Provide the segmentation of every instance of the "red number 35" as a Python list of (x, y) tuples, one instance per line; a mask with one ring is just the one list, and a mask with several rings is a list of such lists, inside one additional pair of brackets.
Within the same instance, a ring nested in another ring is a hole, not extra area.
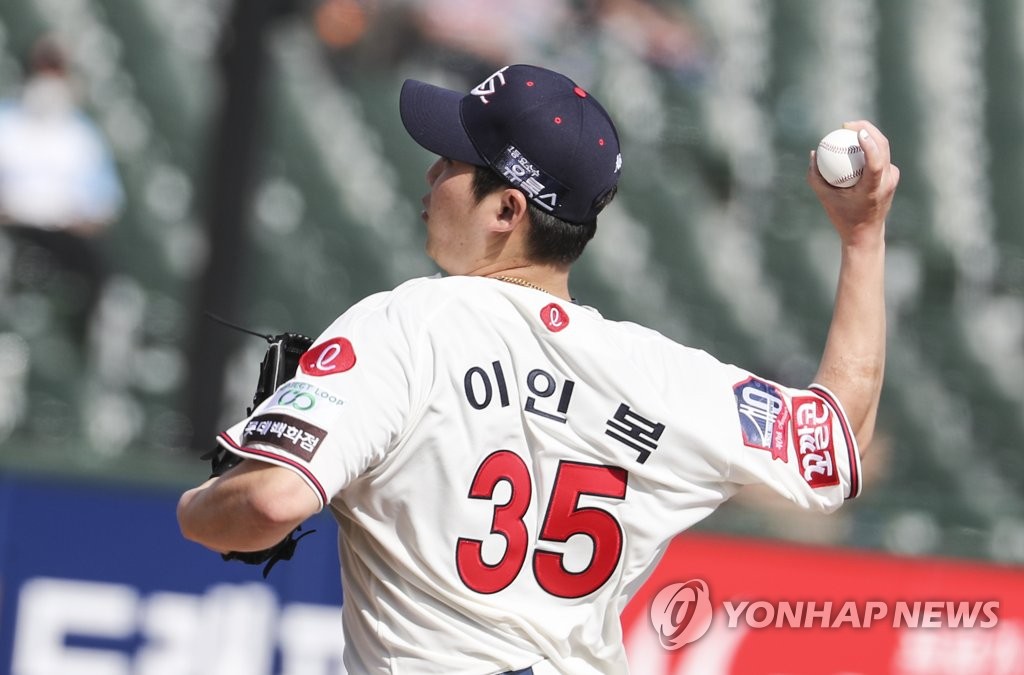
[[(618, 467), (563, 461), (557, 471), (548, 508), (538, 537), (538, 541), (565, 542), (574, 534), (584, 534), (593, 541), (593, 555), (586, 569), (572, 573), (563, 565), (563, 554), (537, 549), (533, 556), (533, 572), (538, 583), (549, 594), (564, 598), (579, 598), (595, 591), (608, 581), (617, 566), (622, 553), (623, 537), (621, 526), (611, 513), (599, 508), (578, 506), (580, 495), (589, 495), (624, 500), (627, 484), (627, 471)], [(479, 593), (490, 594), (504, 589), (514, 581), (526, 561), (529, 545), (527, 528), (523, 520), (532, 500), (532, 482), (527, 465), (518, 455), (508, 450), (499, 450), (488, 456), (480, 465), (473, 480), (469, 494), (471, 499), (491, 499), (498, 482), (507, 481), (512, 488), (509, 502), (494, 507), (491, 532), (503, 536), (507, 545), (499, 562), (490, 565), (482, 559), (482, 540), (459, 538), (456, 548), (456, 564), (460, 577), (467, 587)]]

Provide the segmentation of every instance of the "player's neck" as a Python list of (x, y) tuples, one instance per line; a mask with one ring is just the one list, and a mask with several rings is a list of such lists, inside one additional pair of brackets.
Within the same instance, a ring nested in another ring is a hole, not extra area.
[(500, 266), (493, 269), (481, 270), (476, 274), (512, 284), (545, 292), (571, 302), (568, 286), (568, 269), (555, 268), (546, 265), (524, 265)]

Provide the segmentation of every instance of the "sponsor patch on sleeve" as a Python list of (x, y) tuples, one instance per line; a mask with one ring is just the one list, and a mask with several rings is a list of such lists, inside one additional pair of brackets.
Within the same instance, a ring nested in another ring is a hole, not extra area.
[(247, 422), (243, 430), (242, 441), (243, 446), (257, 443), (270, 446), (296, 456), (307, 462), (311, 460), (328, 434), (325, 430), (301, 420), (287, 415), (277, 414), (263, 414), (253, 418)]
[(293, 409), (304, 413), (313, 410), (319, 412), (327, 408), (332, 410), (344, 405), (345, 401), (336, 394), (307, 382), (292, 380), (280, 386), (274, 394), (269, 406), (270, 409)]
[(790, 416), (785, 400), (778, 388), (772, 384), (754, 377), (749, 378), (733, 386), (737, 409), (744, 445), (753, 448), (769, 451), (774, 459), (788, 462), (788, 431)]
[(811, 396), (799, 396), (793, 398), (793, 416), (792, 425), (801, 476), (813, 489), (838, 485), (840, 481), (836, 465), (832, 429), (832, 410), (820, 398)]

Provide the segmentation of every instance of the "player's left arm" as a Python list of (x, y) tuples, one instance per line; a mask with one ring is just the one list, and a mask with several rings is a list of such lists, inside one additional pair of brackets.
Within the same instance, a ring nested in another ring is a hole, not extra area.
[(886, 325), (884, 291), (885, 225), (901, 172), (891, 161), (888, 139), (871, 123), (857, 120), (844, 126), (858, 131), (860, 143), (865, 153), (865, 170), (860, 182), (849, 188), (836, 188), (829, 185), (818, 172), (812, 153), (807, 179), (840, 237), (842, 256), (831, 324), (815, 381), (830, 389), (842, 403), (861, 449), (867, 446), (873, 434), (882, 386), (886, 349)]
[(321, 508), (319, 499), (306, 482), (294, 471), (252, 459), (242, 462), (222, 475), (184, 493), (179, 500), (177, 511), (179, 526), (184, 537), (218, 552), (263, 550), (275, 545)]

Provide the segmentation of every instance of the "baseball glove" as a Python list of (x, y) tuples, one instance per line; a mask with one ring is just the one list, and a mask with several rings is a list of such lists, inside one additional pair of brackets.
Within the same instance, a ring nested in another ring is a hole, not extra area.
[[(259, 369), (259, 375), (252, 405), (246, 410), (247, 417), (283, 383), (292, 378), (297, 370), (300, 358), (314, 341), (304, 335), (292, 333), (283, 333), (275, 336), (260, 335), (270, 343)], [(231, 552), (222, 554), (223, 560), (238, 560), (247, 564), (257, 565), (266, 563), (263, 572), (264, 579), (279, 560), (290, 560), (294, 553), (298, 540), (316, 530), (310, 530), (295, 536), (302, 529), (298, 526), (276, 545), (260, 551), (248, 552)], [(243, 460), (241, 456), (234, 454), (218, 444), (215, 448), (200, 458), (211, 462), (211, 477), (220, 476)]]

